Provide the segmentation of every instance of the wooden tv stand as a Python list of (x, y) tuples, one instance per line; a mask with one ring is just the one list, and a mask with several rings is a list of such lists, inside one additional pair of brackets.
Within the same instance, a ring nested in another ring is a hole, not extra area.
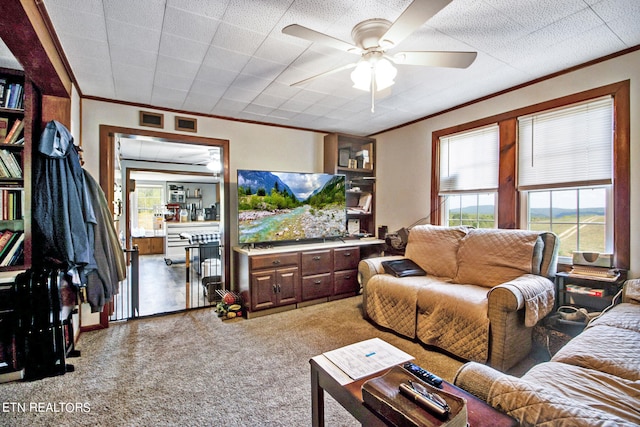
[(384, 241), (376, 239), (361, 239), (330, 242), (291, 245), (257, 249), (249, 249), (241, 247), (234, 247), (234, 270), (236, 290), (240, 293), (248, 318), (288, 310), (341, 298), (358, 295), (360, 288), (357, 278), (357, 269), (359, 261), (364, 257), (381, 254)]

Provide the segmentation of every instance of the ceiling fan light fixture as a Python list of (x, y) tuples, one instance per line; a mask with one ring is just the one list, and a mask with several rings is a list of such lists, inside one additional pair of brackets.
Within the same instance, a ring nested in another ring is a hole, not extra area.
[(360, 90), (366, 91), (370, 90), (372, 74), (373, 68), (371, 63), (367, 60), (363, 60), (359, 61), (356, 67), (351, 74), (351, 78), (353, 82), (353, 87)]
[(375, 67), (376, 90), (378, 91), (383, 90), (393, 85), (395, 82), (394, 80), (397, 74), (397, 69), (392, 65), (390, 61), (384, 58), (382, 58), (375, 62)]
[(375, 91), (383, 90), (394, 84), (394, 80), (397, 74), (397, 69), (393, 66), (391, 62), (384, 58), (373, 58), (367, 59), (362, 59), (351, 73), (351, 78), (354, 84), (353, 87), (367, 92), (372, 90), (372, 78), (375, 79)]

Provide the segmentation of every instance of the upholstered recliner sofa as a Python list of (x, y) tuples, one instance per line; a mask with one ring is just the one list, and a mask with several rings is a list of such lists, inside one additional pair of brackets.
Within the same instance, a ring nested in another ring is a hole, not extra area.
[(359, 263), (359, 274), (363, 290), (363, 316), (373, 322), (407, 337), (435, 346), (463, 359), (489, 364), (497, 369), (505, 371), (529, 354), (532, 344), (532, 327), (553, 309), (555, 287), (552, 280), (556, 270), (558, 239), (554, 233), (523, 230), (481, 229), (420, 225), (411, 229), (404, 257), (414, 261), (426, 272), (427, 276), (395, 277), (385, 272), (381, 262), (403, 257), (393, 256), (364, 259)]
[(519, 378), (495, 370), (485, 365), (469, 362), (460, 368), (454, 380), (456, 385), (487, 401), (492, 406), (508, 414), (525, 426), (640, 426), (640, 280), (634, 279), (625, 283), (622, 303), (614, 306), (597, 319), (593, 320), (585, 330), (560, 349), (549, 362), (539, 363)]

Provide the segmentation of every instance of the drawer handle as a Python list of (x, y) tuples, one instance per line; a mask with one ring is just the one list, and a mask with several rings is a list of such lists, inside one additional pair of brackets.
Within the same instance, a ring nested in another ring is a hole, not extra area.
[(313, 259), (315, 261), (320, 261), (321, 259), (321, 257), (319, 256), (314, 256)]
[(315, 279), (314, 284), (318, 285), (322, 284), (322, 281), (320, 280), (316, 280)]
[(343, 277), (345, 278), (343, 279), (347, 280), (351, 279), (351, 276), (349, 275), (347, 275)]
[(275, 260), (271, 262), (273, 263), (271, 264), (277, 265), (281, 263), (281, 261), (279, 260)]
[(344, 257), (350, 257), (351, 255), (351, 253), (349, 252), (345, 253), (344, 252)]

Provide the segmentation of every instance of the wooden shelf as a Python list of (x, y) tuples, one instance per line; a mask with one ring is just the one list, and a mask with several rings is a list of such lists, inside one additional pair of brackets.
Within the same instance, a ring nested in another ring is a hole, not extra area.
[[(16, 219), (0, 219), (0, 231), (9, 230), (16, 232), (24, 233), (23, 254), (19, 263), (4, 266), (0, 266), (0, 272), (11, 272), (31, 267), (31, 170), (31, 141), (34, 130), (34, 117), (38, 115), (39, 95), (29, 80), (25, 78), (24, 73), (20, 71), (4, 69), (0, 68), (0, 79), (4, 80), (6, 90), (11, 84), (18, 84), (22, 86), (20, 94), (22, 98), (16, 101), (22, 108), (12, 108), (0, 107), (0, 117), (8, 119), (7, 134), (17, 120), (22, 120), (24, 124), (20, 137), (24, 138), (24, 144), (6, 144), (3, 137), (0, 143), (0, 149), (17, 159), (23, 176), (15, 177), (8, 176), (0, 178), (0, 189), (7, 194), (7, 198), (20, 197), (21, 203), (13, 205), (15, 210), (10, 217)], [(9, 199), (5, 199), (4, 203), (9, 203)], [(12, 244), (18, 244), (14, 240)]]
[[(370, 213), (347, 213), (347, 218), (360, 218), (360, 230), (374, 236), (376, 231), (375, 214), (375, 191), (376, 139), (336, 133), (326, 135), (324, 139), (324, 173), (331, 173), (344, 174), (346, 178), (347, 188), (346, 196), (347, 200), (347, 208), (357, 206), (358, 198), (364, 194), (372, 194)], [(368, 163), (360, 162), (371, 167), (350, 167), (344, 166), (345, 162), (356, 160), (357, 154), (367, 150), (368, 156)], [(354, 187), (359, 189), (354, 191)]]

